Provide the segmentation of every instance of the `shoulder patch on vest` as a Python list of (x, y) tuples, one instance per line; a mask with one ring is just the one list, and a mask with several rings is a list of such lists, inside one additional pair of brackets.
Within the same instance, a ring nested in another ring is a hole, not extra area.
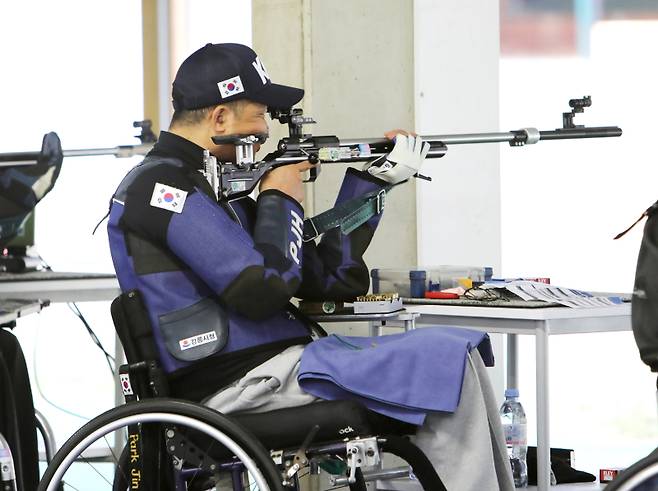
[(181, 213), (188, 193), (184, 191), (171, 186), (166, 185), (156, 182), (154, 188), (150, 203), (151, 206), (163, 209), (177, 213)]

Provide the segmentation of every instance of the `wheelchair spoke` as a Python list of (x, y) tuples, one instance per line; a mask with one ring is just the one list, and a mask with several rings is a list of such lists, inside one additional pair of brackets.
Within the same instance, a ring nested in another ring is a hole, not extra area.
[(111, 487), (112, 487), (112, 483), (92, 464), (94, 463), (89, 462), (86, 458), (82, 457), (81, 457), (82, 461), (86, 463), (88, 465)]
[[(124, 471), (123, 467), (121, 464), (120, 459), (114, 452), (112, 446), (107, 440), (107, 435), (104, 435), (103, 438), (107, 447), (112, 455), (112, 459), (114, 459), (114, 465), (116, 469), (118, 469), (125, 481), (128, 482), (128, 477)], [(128, 444), (127, 440), (125, 444), (126, 445)]]
[[(195, 473), (192, 476), (190, 480), (190, 484), (194, 483), (195, 480), (201, 471), (201, 469), (197, 469)], [(205, 450), (205, 455), (208, 455), (211, 449), (212, 449), (216, 442), (213, 440), (211, 440), (210, 445)]]
[(119, 465), (119, 460), (113, 450), (112, 446), (107, 439), (107, 435), (104, 435), (103, 438), (105, 442), (110, 453), (111, 454), (115, 464)]
[(112, 445), (111, 446), (109, 442), (107, 439), (107, 435), (104, 435), (103, 438), (111, 454), (115, 464), (115, 468), (119, 470), (120, 471), (122, 476), (125, 480), (128, 483), (128, 479), (120, 462), (119, 459), (114, 452)]

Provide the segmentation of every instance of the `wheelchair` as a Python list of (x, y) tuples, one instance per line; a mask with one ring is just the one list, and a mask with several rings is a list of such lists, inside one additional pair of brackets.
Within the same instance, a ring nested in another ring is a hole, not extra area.
[(615, 478), (611, 483), (606, 486), (606, 491), (652, 491), (658, 488), (658, 448), (649, 455), (626, 469)]
[[(39, 484), (38, 491), (52, 491), (61, 489), (164, 490), (243, 490), (279, 491), (309, 489), (318, 490), (319, 474), (323, 471), (328, 474), (331, 489), (347, 487), (352, 491), (366, 491), (368, 480), (383, 483), (404, 478), (414, 480), (416, 489), (442, 491), (446, 489), (427, 457), (408, 438), (416, 427), (370, 411), (354, 401), (322, 401), (303, 406), (258, 413), (225, 415), (196, 403), (168, 397), (167, 378), (159, 366), (148, 320), (138, 291), (129, 291), (112, 301), (111, 311), (117, 333), (125, 352), (127, 363), (120, 367), (120, 380), (126, 403), (101, 414), (79, 429), (56, 453)], [(79, 487), (70, 475), (74, 464), (85, 464), (92, 469), (88, 474), (97, 477), (99, 482), (92, 487)], [(390, 469), (382, 467), (383, 453), (396, 455), (405, 465)], [(398, 489), (384, 484), (382, 489)], [(97, 442), (103, 447), (99, 453)]]

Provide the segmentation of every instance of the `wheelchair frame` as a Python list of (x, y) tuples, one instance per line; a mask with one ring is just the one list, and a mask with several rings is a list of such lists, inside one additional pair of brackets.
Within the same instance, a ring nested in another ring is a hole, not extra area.
[[(444, 491), (445, 487), (426, 456), (414, 445), (405, 438), (398, 435), (381, 436), (370, 434), (318, 443), (313, 442), (319, 426), (312, 426), (302, 443), (294, 448), (284, 447), (268, 451), (250, 431), (239, 424), (236, 420), (199, 404), (168, 398), (166, 377), (156, 362), (143, 356), (139, 348), (143, 341), (135, 340), (123, 301), (142, 303), (138, 291), (131, 291), (118, 296), (112, 303), (112, 313), (116, 329), (123, 346), (128, 363), (121, 366), (119, 373), (126, 404), (110, 410), (87, 423), (62, 446), (53, 459), (39, 485), (39, 491), (56, 490), (62, 476), (67, 469), (92, 441), (125, 425), (139, 447), (136, 451), (144, 458), (130, 459), (127, 476), (139, 476), (139, 483), (125, 482), (118, 488), (115, 475), (114, 489), (162, 489), (163, 463), (174, 470), (169, 485), (175, 491), (187, 489), (184, 473), (204, 471), (211, 473), (221, 469), (230, 471), (233, 491), (244, 491), (244, 475), (245, 469), (256, 481), (261, 491), (270, 490), (299, 489), (299, 477), (301, 469), (310, 468), (310, 474), (319, 473), (320, 462), (329, 456), (343, 458), (349, 471), (345, 477), (333, 477), (331, 482), (333, 486), (347, 485), (351, 491), (366, 491), (366, 481), (409, 477), (417, 479), (424, 490)], [(221, 460), (204, 454), (177, 431), (176, 425), (182, 422), (227, 446), (232, 454)], [(408, 467), (386, 470), (380, 468), (382, 451), (396, 455), (409, 463)], [(156, 477), (156, 487), (151, 487), (142, 479)], [(164, 428), (151, 429), (150, 422), (162, 423)], [(195, 467), (189, 472), (183, 466), (184, 461)], [(363, 472), (361, 467), (375, 467), (375, 471)], [(237, 463), (233, 456), (240, 457)]]

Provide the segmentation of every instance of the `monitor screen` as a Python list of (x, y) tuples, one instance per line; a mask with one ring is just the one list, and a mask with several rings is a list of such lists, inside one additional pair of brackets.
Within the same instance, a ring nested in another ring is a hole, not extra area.
[(35, 215), (33, 210), (28, 216), (27, 218), (20, 227), (16, 236), (11, 239), (5, 246), (7, 249), (16, 249), (29, 247), (34, 245), (34, 241)]

